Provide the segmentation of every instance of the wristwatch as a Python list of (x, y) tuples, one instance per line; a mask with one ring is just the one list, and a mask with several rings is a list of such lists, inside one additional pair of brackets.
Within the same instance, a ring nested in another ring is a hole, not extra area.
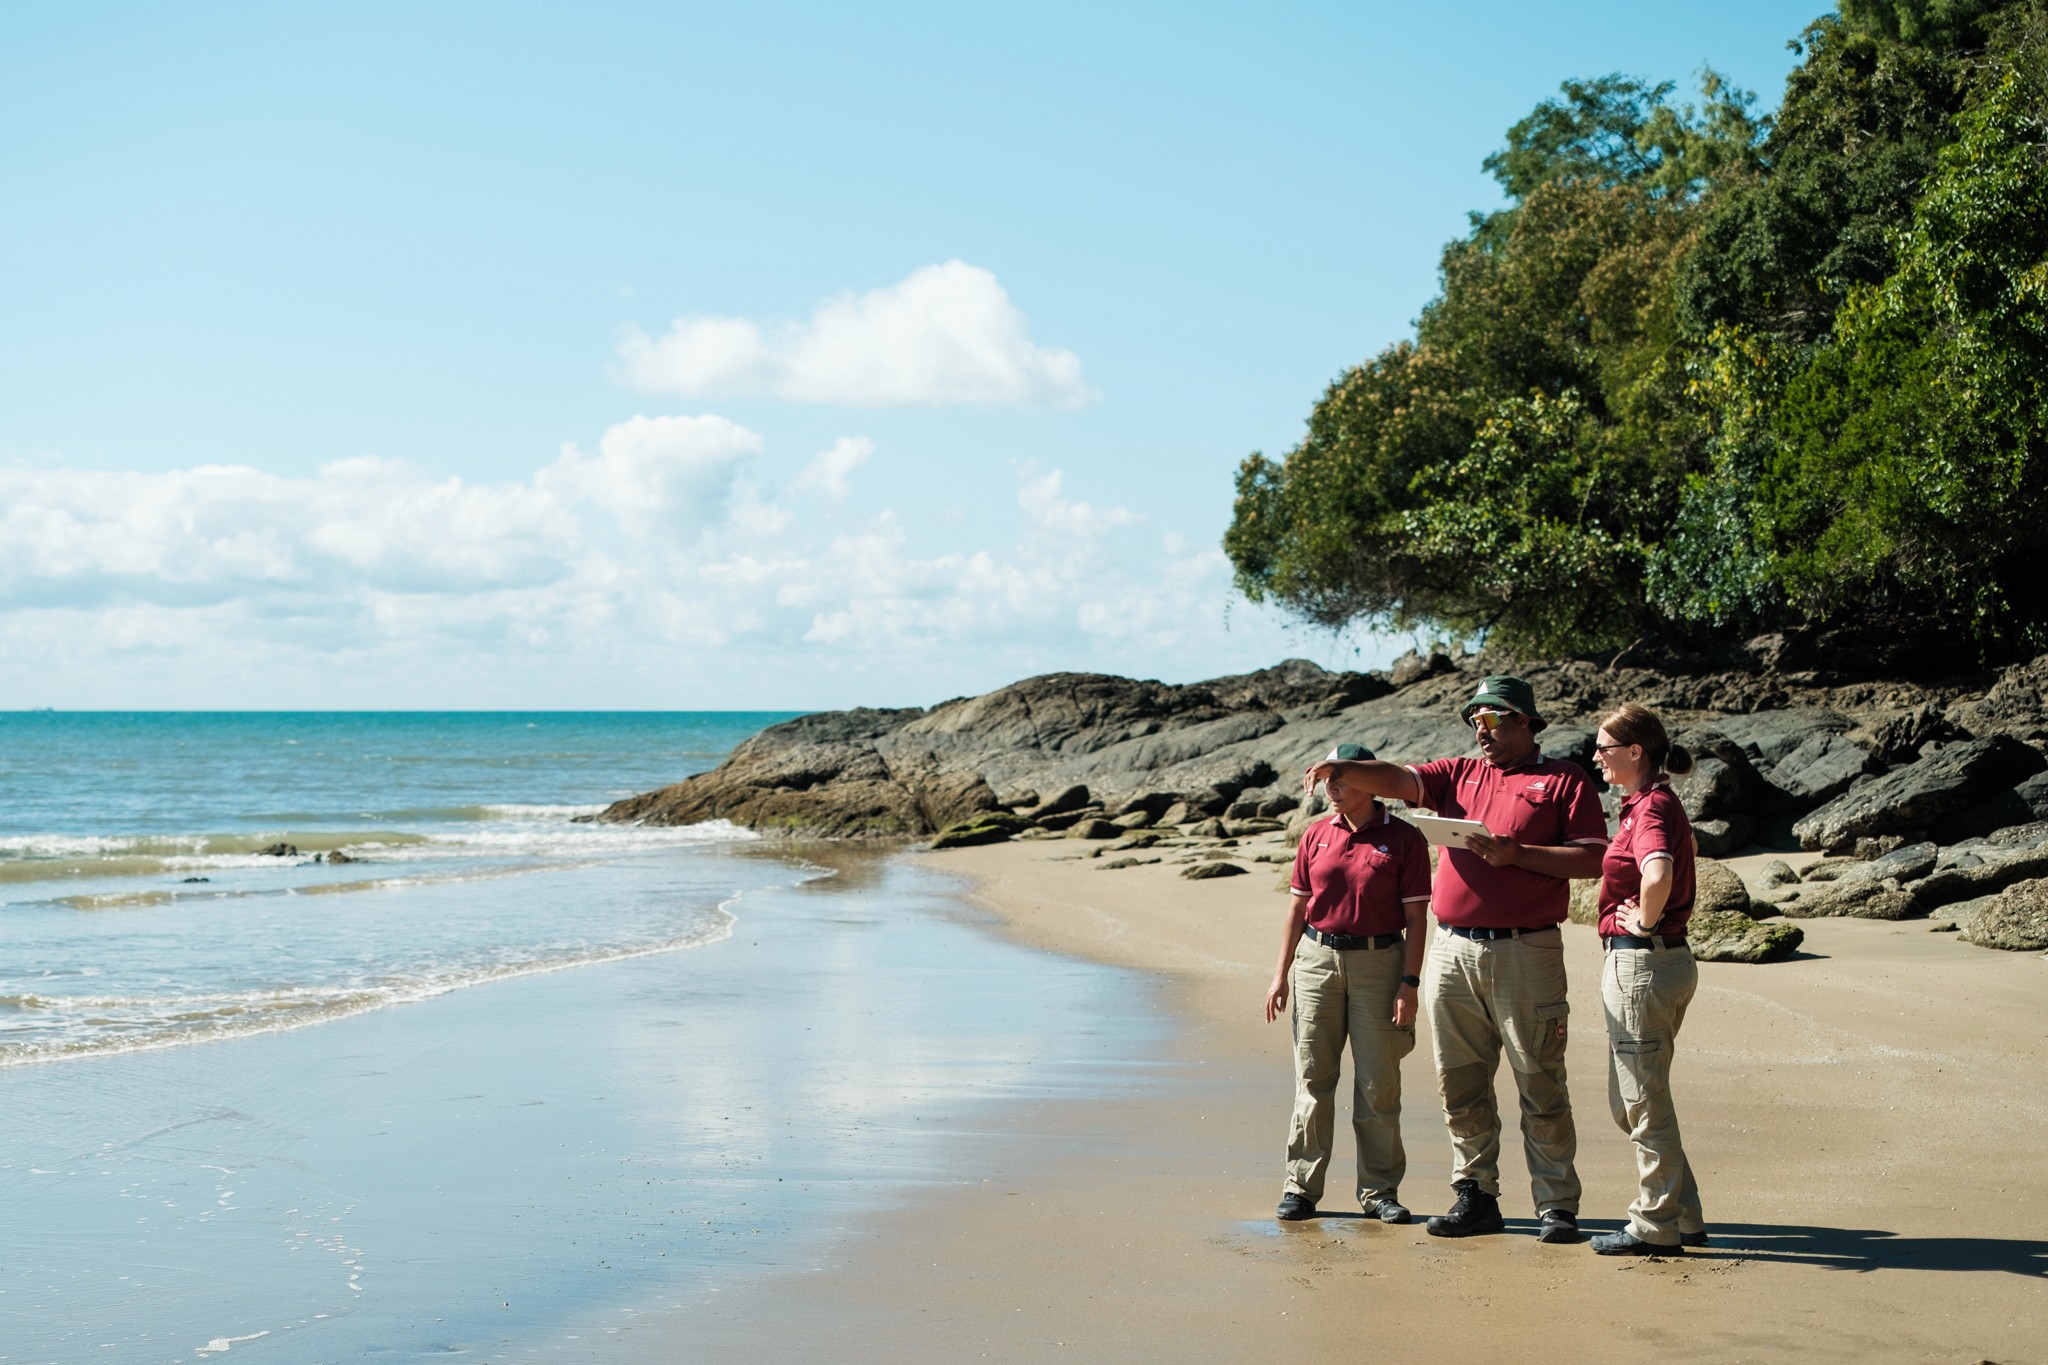
[(1413, 975), (1402, 975), (1399, 979), (1402, 984), (1419, 989), (1420, 983), (1419, 976)]

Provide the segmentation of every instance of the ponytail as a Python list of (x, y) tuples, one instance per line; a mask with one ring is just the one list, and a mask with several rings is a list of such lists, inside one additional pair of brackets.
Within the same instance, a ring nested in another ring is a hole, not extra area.
[(1692, 771), (1695, 765), (1694, 755), (1686, 747), (1672, 742), (1660, 718), (1646, 707), (1630, 702), (1617, 707), (1600, 724), (1599, 729), (1604, 730), (1618, 743), (1642, 746), (1651, 772), (1661, 771), (1671, 776), (1681, 776)]

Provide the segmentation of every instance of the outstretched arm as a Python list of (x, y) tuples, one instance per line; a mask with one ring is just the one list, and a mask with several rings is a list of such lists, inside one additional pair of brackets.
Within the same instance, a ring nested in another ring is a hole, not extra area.
[[(1414, 804), (1420, 804), (1422, 792), (1420, 778), (1408, 768), (1380, 760), (1368, 760), (1345, 763), (1351, 774), (1346, 780), (1352, 781), (1377, 798), (1402, 800)], [(1303, 786), (1305, 792), (1312, 791), (1316, 783), (1325, 778), (1331, 765), (1323, 761), (1309, 767), (1305, 772)]]

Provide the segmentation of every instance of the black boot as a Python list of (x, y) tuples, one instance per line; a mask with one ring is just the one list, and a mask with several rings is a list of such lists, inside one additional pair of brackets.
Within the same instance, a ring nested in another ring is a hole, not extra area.
[(1467, 1179), (1454, 1182), (1453, 1187), (1458, 1193), (1457, 1201), (1448, 1213), (1431, 1217), (1426, 1221), (1426, 1231), (1431, 1235), (1443, 1237), (1457, 1237), (1502, 1231), (1504, 1224), (1496, 1198), (1482, 1190), (1476, 1180)]

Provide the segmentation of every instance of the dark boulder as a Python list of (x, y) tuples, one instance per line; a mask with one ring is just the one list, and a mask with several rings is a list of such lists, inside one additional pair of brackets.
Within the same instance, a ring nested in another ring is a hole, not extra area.
[(1033, 818), (1043, 824), (1043, 817), (1064, 814), (1080, 810), (1090, 805), (1092, 801), (1090, 790), (1085, 784), (1072, 784), (1058, 791), (1051, 797), (1046, 799), (1030, 812)]
[(1846, 792), (1859, 777), (1881, 774), (1882, 766), (1871, 752), (1842, 734), (1822, 732), (1811, 735), (1769, 768), (1768, 782), (1785, 796), (1781, 807), (1802, 812), (1825, 803)]
[(1258, 816), (1263, 803), (1275, 794), (1271, 789), (1254, 789), (1239, 794), (1229, 805), (1223, 813), (1226, 819), (1246, 819)]
[(1122, 816), (1141, 811), (1157, 819), (1182, 800), (1178, 793), (1167, 791), (1145, 791), (1130, 796), (1115, 807), (1115, 815)]
[(2037, 879), (2017, 883), (2008, 887), (1977, 909), (1965, 934), (1966, 940), (1977, 945), (2011, 951), (2040, 951), (2048, 948), (2048, 881)]
[(1034, 812), (1029, 817), (1038, 827), (1055, 832), (1062, 832), (1085, 820), (1102, 817), (1105, 813), (1102, 807), (1097, 805), (1088, 805), (1079, 809), (1050, 815), (1040, 815)]
[(1758, 874), (1758, 883), (1765, 888), (1774, 888), (1797, 884), (1800, 880), (1796, 872), (1783, 860), (1774, 859), (1764, 865)]
[(1723, 863), (1702, 857), (1695, 865), (1696, 886), (1694, 908), (1695, 915), (1733, 913), (1747, 917), (1752, 915), (1752, 898), (1740, 877)]
[(2000, 790), (2007, 789), (2047, 766), (2038, 751), (2006, 736), (1995, 736), (1953, 745), (1847, 792), (1799, 820), (1792, 830), (1804, 848), (1832, 851), (1851, 849), (1859, 837), (1923, 830), (1943, 817), (1966, 810)]
[(1030, 821), (1012, 814), (993, 812), (951, 826), (941, 832), (929, 846), (933, 851), (1006, 841), (1029, 826)]
[(2024, 881), (2048, 877), (2048, 847), (1998, 847), (1987, 844), (1974, 847), (1948, 850), (1934, 869), (1912, 885), (1917, 911), (1923, 914), (1945, 910), (1954, 904), (1995, 894)]
[(1249, 870), (1232, 862), (1218, 861), (1206, 861), (1194, 864), (1183, 869), (1180, 874), (1183, 878), (1191, 880), (1203, 880), (1231, 876), (1245, 875)]
[(1942, 706), (1934, 702), (1925, 702), (1879, 723), (1870, 730), (1872, 747), (1881, 761), (1888, 764), (1910, 763), (1923, 756), (1930, 744), (1968, 737), (1950, 722)]
[(1960, 700), (1947, 708), (1951, 722), (1972, 734), (2004, 733), (2038, 746), (2048, 746), (2048, 654), (2004, 669), (1986, 692)]
[(1276, 792), (1260, 803), (1255, 813), (1259, 818), (1276, 819), (1285, 817), (1301, 805), (1301, 797), (1297, 793), (1283, 790)]
[(1755, 823), (1747, 815), (1738, 815), (1723, 819), (1699, 820), (1692, 826), (1699, 854), (1708, 858), (1721, 858), (1733, 855), (1754, 841)]
[(1691, 751), (1696, 763), (1693, 772), (1674, 781), (1673, 787), (1695, 825), (1702, 821), (1741, 818), (1751, 821), (1764, 804), (1767, 786), (1743, 749), (1717, 730), (1690, 730), (1673, 737)]
[(1440, 651), (1433, 651), (1427, 656), (1411, 651), (1394, 662), (1389, 673), (1391, 688), (1399, 689), (1427, 679), (1456, 671), (1456, 665), (1448, 655)]
[(1942, 818), (1931, 826), (1930, 833), (1942, 843), (1956, 843), (1986, 835), (2003, 828), (2034, 823), (2048, 818), (2048, 770), (2031, 776), (2010, 789), (1966, 810)]

